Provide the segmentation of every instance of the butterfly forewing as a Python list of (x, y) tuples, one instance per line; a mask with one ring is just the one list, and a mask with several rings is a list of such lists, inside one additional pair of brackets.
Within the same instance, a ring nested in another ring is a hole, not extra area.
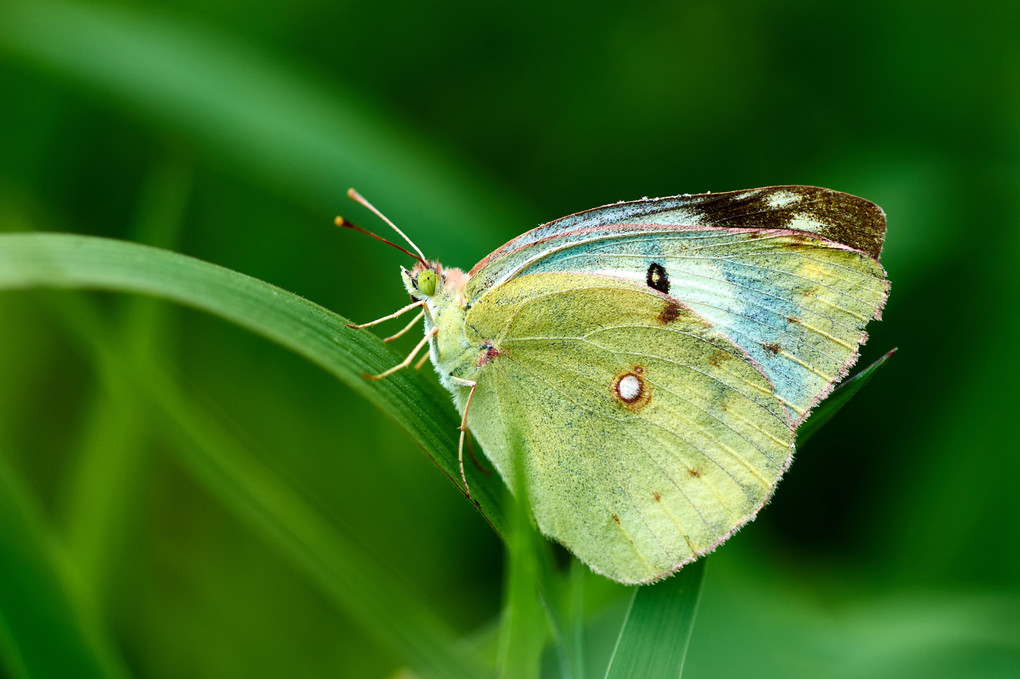
[(773, 187), (765, 189), (622, 203), (574, 215), (536, 229), (507, 244), (476, 267), (467, 291), (478, 299), (512, 278), (538, 273), (568, 271), (620, 276), (667, 294), (691, 308), (745, 351), (772, 382), (776, 395), (790, 408), (795, 424), (843, 377), (856, 358), (867, 322), (878, 315), (888, 292), (884, 272), (876, 259), (884, 234), (884, 217), (876, 205), (850, 195), (810, 187)]
[(746, 353), (699, 316), (664, 293), (630, 281), (603, 275), (547, 273), (517, 277), (490, 291), (473, 305), (467, 315), (468, 341), (493, 344), (492, 357), (478, 369), (478, 384), (467, 422), (492, 460), (512, 485), (511, 441), (522, 451), (528, 491), (538, 525), (598, 571), (624, 582), (645, 582), (661, 577), (710, 549), (753, 516), (770, 495), (791, 457), (793, 436), (788, 410), (773, 393), (773, 385)]
[(885, 237), (885, 216), (881, 209), (871, 202), (849, 194), (818, 187), (791, 185), (718, 193), (693, 194), (616, 203), (570, 215), (535, 228), (510, 241), (477, 264), (471, 271), (473, 278), (468, 290), (473, 295), (513, 276), (536, 255), (550, 247), (548, 241), (561, 243), (576, 239), (584, 240), (586, 231), (600, 230), (612, 233), (621, 225), (657, 225), (683, 229), (694, 227), (801, 231), (858, 250), (878, 260)]

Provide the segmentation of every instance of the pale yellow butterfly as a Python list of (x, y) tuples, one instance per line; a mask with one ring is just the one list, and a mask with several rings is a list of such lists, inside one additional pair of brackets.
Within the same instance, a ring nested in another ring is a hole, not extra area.
[[(796, 427), (855, 363), (868, 321), (879, 316), (889, 288), (879, 257), (885, 233), (884, 212), (866, 200), (826, 189), (801, 186), (780, 186), (749, 190), (623, 202), (579, 213), (545, 224), (505, 244), (466, 273), (427, 260), (396, 226), (386, 220), (411, 246), (417, 265), (400, 273), (414, 303), (370, 325), (418, 308), (426, 336), (403, 362), (376, 378), (410, 365), (424, 346), (462, 416), (461, 475), (469, 494), (463, 467), (464, 430), (469, 429), (512, 489), (515, 469), (522, 469), (535, 520), (543, 533), (565, 545), (594, 570), (622, 583), (643, 583), (660, 579), (715, 548), (758, 513), (791, 463)], [(516, 449), (524, 456), (518, 467), (511, 458)], [(352, 196), (383, 217), (352, 190)]]

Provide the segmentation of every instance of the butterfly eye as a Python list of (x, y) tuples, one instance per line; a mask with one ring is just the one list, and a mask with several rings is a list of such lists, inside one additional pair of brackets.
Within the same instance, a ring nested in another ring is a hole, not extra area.
[(426, 296), (431, 296), (435, 294), (438, 280), (436, 272), (430, 269), (426, 269), (418, 274), (416, 281), (416, 284), (419, 290)]

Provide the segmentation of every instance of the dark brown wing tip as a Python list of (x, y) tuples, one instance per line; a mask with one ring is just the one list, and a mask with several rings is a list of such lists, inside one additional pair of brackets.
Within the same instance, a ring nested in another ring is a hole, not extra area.
[(798, 185), (781, 185), (748, 190), (704, 194), (691, 196), (690, 200), (706, 210), (716, 224), (768, 229), (798, 229), (797, 223), (806, 216), (815, 224), (808, 232), (863, 252), (876, 259), (880, 256), (886, 231), (885, 213), (879, 206), (872, 202), (854, 195), (821, 187)]
[(818, 205), (817, 209), (821, 218), (827, 224), (820, 233), (827, 238), (862, 251), (876, 259), (880, 257), (886, 232), (886, 217), (884, 211), (877, 204), (854, 195), (833, 190), (811, 187), (814, 191), (812, 198)]

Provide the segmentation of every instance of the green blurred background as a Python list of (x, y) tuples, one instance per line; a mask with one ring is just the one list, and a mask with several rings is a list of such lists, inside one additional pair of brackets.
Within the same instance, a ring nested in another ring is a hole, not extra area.
[[(464, 269), (527, 228), (572, 212), (623, 199), (793, 183), (821, 185), (865, 196), (886, 209), (889, 230), (883, 259), (893, 286), (883, 322), (872, 324), (863, 362), (899, 346), (892, 362), (803, 451), (763, 515), (711, 558), (688, 664), (689, 676), (1020, 676), (1020, 444), (1017, 437), (1020, 231), (1020, 4), (989, 0), (960, 3), (863, 2), (419, 3), (195, 0), (105, 3), (4, 0), (0, 6), (0, 228), (103, 235), (160, 245), (261, 278), (362, 322), (390, 312), (407, 301), (396, 272), (403, 255), (330, 223), (338, 212), (373, 230), (380, 225), (344, 196), (353, 185), (413, 237), (426, 254)], [(404, 433), (329, 375), (288, 352), (210, 316), (168, 305), (98, 293), (0, 293), (0, 442), (6, 462), (29, 493), (130, 672), (144, 677), (380, 677), (397, 672), (404, 660), (366, 633), (179, 463), (173, 449), (190, 444), (155, 417), (119, 371), (92, 359), (73, 319), (98, 317), (111, 345), (145, 352), (167, 368), (188, 395), (344, 533), (389, 567), (461, 635), (491, 627), (500, 608), (503, 558), (500, 540)]]

